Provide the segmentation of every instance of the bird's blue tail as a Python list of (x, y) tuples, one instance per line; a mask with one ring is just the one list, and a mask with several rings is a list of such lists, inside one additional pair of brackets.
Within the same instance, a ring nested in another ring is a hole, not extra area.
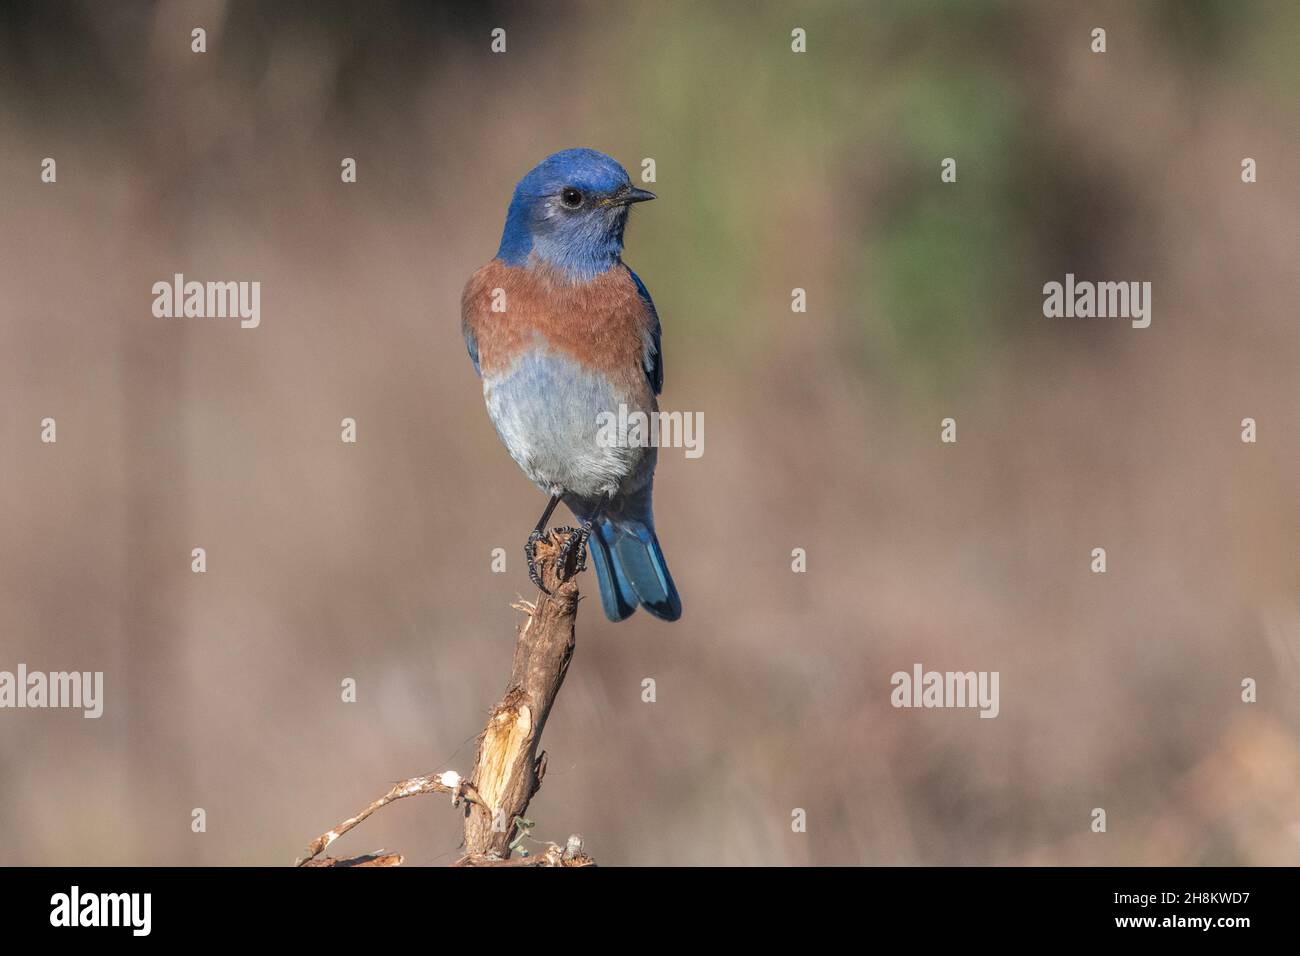
[(597, 523), (589, 542), (589, 550), (594, 560), (602, 603), (607, 618), (615, 622), (627, 619), (640, 603), (654, 616), (667, 621), (675, 621), (681, 616), (682, 608), (680, 597), (667, 567), (663, 553), (652, 526), (641, 522), (622, 520), (617, 525), (606, 517)]

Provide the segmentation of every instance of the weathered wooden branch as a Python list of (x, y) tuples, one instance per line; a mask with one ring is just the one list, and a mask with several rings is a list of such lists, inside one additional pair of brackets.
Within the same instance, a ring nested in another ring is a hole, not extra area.
[(374, 853), (350, 859), (338, 859), (328, 856), (311, 859), (300, 863), (303, 867), (391, 867), (400, 866), (404, 858), (399, 854), (390, 854), (383, 850), (379, 850)]
[(573, 575), (573, 554), (564, 568), (556, 567), (565, 537), (554, 533), (537, 544), (535, 558), (549, 594), (540, 593), (536, 604), (522, 601), (513, 605), (527, 615), (518, 630), (510, 677), (503, 698), (493, 709), (478, 742), (473, 774), (466, 780), (454, 771), (427, 774), (401, 781), (367, 807), (312, 841), (297, 866), (394, 866), (402, 863), (402, 856), (382, 850), (350, 860), (319, 856), (324, 850), (379, 809), (399, 799), (420, 794), (447, 793), (464, 813), (464, 851), (456, 866), (591, 866), (579, 836), (571, 835), (563, 848), (551, 842), (543, 852), (512, 854), (531, 826), (525, 814), (544, 777), (547, 757), (540, 747), (542, 732), (568, 668), (575, 646), (575, 625), (579, 594)]
[(362, 857), (325, 864), (312, 862), (315, 858), (340, 837), (358, 825), (379, 809), (401, 798), (428, 793), (447, 793), (453, 796), (453, 806), (472, 800), (471, 790), (454, 770), (409, 778), (396, 784), (383, 796), (377, 799), (355, 815), (315, 839), (310, 843), (304, 856), (297, 861), (296, 865), (360, 865)]
[(472, 779), (482, 802), (465, 807), (465, 858), (485, 857), (508, 858), (518, 821), (524, 818), (531, 799), (541, 785), (546, 765), (546, 754), (540, 750), (540, 738), (574, 652), (578, 586), (563, 569), (556, 569), (557, 552), (549, 540), (537, 545), (538, 566), (550, 595), (541, 595), (535, 606), (524, 602), (514, 605), (527, 615), (518, 632), (510, 678), (501, 701), (495, 706), (479, 739)]

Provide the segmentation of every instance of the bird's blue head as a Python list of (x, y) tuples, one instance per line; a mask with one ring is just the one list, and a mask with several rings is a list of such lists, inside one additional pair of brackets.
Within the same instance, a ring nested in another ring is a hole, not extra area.
[(510, 266), (523, 266), (532, 255), (545, 264), (555, 266), (575, 281), (587, 281), (619, 262), (623, 244), (623, 234), (631, 204), (655, 198), (651, 192), (634, 187), (623, 167), (609, 156), (591, 149), (569, 149), (549, 156), (530, 171), (516, 186), (507, 216), (498, 258)]

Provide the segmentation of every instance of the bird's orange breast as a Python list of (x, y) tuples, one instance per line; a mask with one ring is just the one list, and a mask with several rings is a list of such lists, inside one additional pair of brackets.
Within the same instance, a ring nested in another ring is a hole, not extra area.
[(571, 357), (584, 366), (606, 374), (613, 386), (636, 394), (649, 389), (643, 362), (653, 319), (628, 269), (620, 264), (586, 282), (572, 282), (553, 269), (537, 266), (511, 267), (495, 259), (472, 275), (464, 291), (462, 302), (463, 323), (476, 339), (481, 373), (487, 377), (507, 370), (522, 351), (542, 346)]

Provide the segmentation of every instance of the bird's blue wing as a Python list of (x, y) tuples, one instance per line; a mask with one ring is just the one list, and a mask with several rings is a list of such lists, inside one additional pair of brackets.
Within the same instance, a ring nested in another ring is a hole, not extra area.
[(466, 345), (468, 352), (473, 364), (476, 375), (481, 377), (478, 347), (476, 338), (468, 323), (463, 323), (463, 332)]
[(657, 312), (648, 290), (633, 270), (629, 268), (628, 271), (634, 281), (637, 291), (645, 306), (651, 319), (650, 328), (643, 357), (643, 367), (654, 392), (657, 396), (662, 391), (663, 377), (663, 366), (661, 342), (661, 328)]

